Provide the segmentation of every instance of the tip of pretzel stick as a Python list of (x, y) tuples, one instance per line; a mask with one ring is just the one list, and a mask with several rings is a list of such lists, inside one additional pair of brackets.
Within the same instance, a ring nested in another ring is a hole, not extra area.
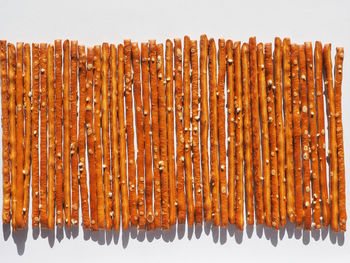
[(124, 39), (124, 44), (131, 44), (131, 39)]
[(226, 41), (226, 45), (231, 45), (232, 46), (233, 45), (233, 41), (230, 39)]
[(241, 41), (235, 41), (234, 44), (234, 48), (236, 48), (240, 46), (241, 46)]
[(137, 47), (138, 46), (138, 42), (133, 42), (131, 43), (133, 47)]
[(147, 42), (151, 45), (155, 45), (156, 44), (156, 40), (154, 39), (152, 39)]
[(23, 46), (24, 43), (22, 42), (18, 42), (17, 41), (16, 46), (19, 47)]
[(281, 40), (281, 38), (279, 37), (275, 37), (275, 42), (278, 41), (280, 42)]
[(55, 41), (54, 39), (55, 45), (57, 43), (61, 43), (62, 41), (62, 39), (56, 39)]
[(336, 51), (339, 52), (344, 52), (344, 47), (336, 47)]
[(78, 43), (78, 41), (76, 40), (71, 40), (71, 44), (77, 45)]
[(205, 34), (203, 34), (199, 37), (202, 39), (203, 38), (207, 39), (207, 35)]

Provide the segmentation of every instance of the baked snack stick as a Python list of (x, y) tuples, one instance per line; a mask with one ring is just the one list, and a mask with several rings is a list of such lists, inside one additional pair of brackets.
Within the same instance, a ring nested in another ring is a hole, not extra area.
[(243, 103), (243, 108), (244, 116), (243, 114), (244, 136), (244, 145), (245, 179), (246, 207), (247, 221), (249, 225), (254, 225), (254, 190), (253, 175), (252, 152), (252, 144), (251, 109), (250, 87), (249, 70), (250, 72), (249, 63), (249, 47), (247, 43), (242, 44), (242, 75)]
[(335, 100), (333, 84), (332, 66), (331, 53), (331, 44), (325, 44), (323, 49), (324, 67), (324, 72), (326, 80), (325, 85), (327, 97), (327, 103), (328, 127), (328, 137), (329, 147), (328, 151), (330, 163), (329, 171), (330, 185), (331, 216), (331, 228), (334, 232), (338, 232), (338, 218), (339, 214), (338, 199), (338, 167), (337, 152), (336, 129), (336, 115)]
[(255, 192), (255, 209), (257, 224), (264, 224), (264, 217), (263, 186), (261, 164), (261, 143), (260, 130), (259, 107), (259, 96), (258, 83), (257, 60), (256, 38), (252, 36), (249, 40), (249, 53), (250, 75), (250, 81), (251, 103), (252, 119), (251, 117), (252, 125), (252, 138), (254, 138), (252, 141), (253, 165), (253, 173)]

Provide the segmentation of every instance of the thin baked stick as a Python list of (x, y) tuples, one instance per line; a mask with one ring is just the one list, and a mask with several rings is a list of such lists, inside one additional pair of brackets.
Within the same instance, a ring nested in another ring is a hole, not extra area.
[(336, 47), (336, 53), (334, 71), (335, 79), (334, 86), (335, 106), (336, 128), (337, 153), (338, 161), (339, 198), (339, 225), (340, 231), (345, 232), (346, 230), (346, 226), (347, 216), (346, 211), (345, 180), (345, 175), (344, 152), (343, 132), (342, 115), (342, 106), (341, 102), (342, 90), (342, 71), (344, 55), (344, 48), (340, 47)]
[(327, 173), (326, 160), (326, 155), (325, 132), (325, 115), (324, 111), (323, 90), (323, 65), (322, 46), (321, 42), (317, 41), (316, 40), (314, 57), (315, 61), (315, 78), (316, 92), (317, 114), (317, 124), (318, 144), (318, 150), (319, 170), (320, 178), (322, 209), (323, 224), (326, 228), (329, 224), (330, 220), (330, 211), (328, 195)]
[[(202, 190), (202, 185), (200, 165), (200, 154), (199, 135), (198, 130), (199, 126), (198, 124), (200, 119), (199, 106), (199, 100), (198, 77), (198, 56), (197, 41), (191, 39), (191, 46), (190, 50), (191, 54), (191, 67), (192, 73), (191, 77), (192, 95), (192, 148), (193, 154), (192, 158), (193, 164), (194, 184), (195, 198), (195, 223), (199, 225), (202, 224), (203, 219)], [(227, 210), (226, 212), (226, 218), (227, 216)], [(226, 152), (225, 157), (226, 159)]]
[(331, 52), (331, 44), (326, 44), (323, 49), (324, 67), (324, 72), (326, 80), (325, 85), (327, 97), (327, 106), (328, 124), (329, 122), (328, 128), (329, 132), (328, 133), (329, 149), (328, 149), (330, 164), (329, 174), (330, 178), (330, 187), (331, 191), (330, 195), (331, 207), (331, 227), (334, 232), (338, 232), (338, 218), (339, 214), (338, 207), (338, 173), (337, 152), (336, 129), (336, 113), (334, 92), (333, 83), (332, 67)]
[(167, 115), (167, 129), (168, 141), (167, 139), (168, 147), (168, 162), (169, 184), (169, 221), (170, 225), (176, 225), (176, 189), (175, 166), (175, 160), (174, 137), (174, 102), (173, 79), (173, 44), (171, 40), (167, 39), (166, 44), (166, 49), (165, 53), (166, 59), (166, 93)]
[(252, 145), (253, 159), (253, 173), (255, 189), (255, 209), (257, 224), (264, 224), (263, 191), (262, 181), (261, 160), (261, 145), (260, 130), (259, 107), (259, 96), (258, 83), (257, 60), (256, 38), (252, 36), (249, 40), (250, 79), (251, 104), (252, 106), (251, 110), (252, 112), (252, 135), (253, 141)]
[(209, 115), (208, 108), (208, 89), (207, 78), (208, 56), (208, 39), (206, 35), (201, 35), (200, 42), (200, 98), (200, 130), (201, 152), (201, 161), (202, 177), (203, 191), (204, 213), (204, 218), (205, 222), (211, 222), (212, 207), (210, 191), (209, 172), (209, 166), (208, 143)]
[(79, 63), (79, 92), (80, 96), (79, 107), (79, 129), (78, 138), (79, 160), (79, 174), (80, 178), (79, 182), (80, 188), (81, 206), (83, 223), (83, 227), (86, 229), (90, 228), (89, 205), (88, 199), (87, 176), (86, 172), (85, 151), (85, 138), (86, 140), (85, 134), (86, 112), (86, 100), (87, 96), (86, 91), (86, 57), (85, 46), (78, 45)]
[(127, 177), (126, 162), (127, 159), (126, 154), (126, 141), (125, 139), (126, 135), (125, 130), (124, 107), (124, 48), (122, 44), (118, 44), (118, 53), (117, 57), (118, 61), (118, 71), (117, 69), (118, 77), (118, 92), (117, 96), (118, 104), (118, 116), (119, 138), (120, 143), (119, 147), (120, 155), (120, 169), (121, 191), (122, 213), (122, 228), (126, 230), (129, 226), (130, 215), (129, 212), (129, 206)]
[(287, 188), (286, 186), (287, 196), (287, 214), (290, 221), (293, 222), (295, 221), (295, 196), (294, 169), (293, 144), (293, 129), (292, 106), (292, 101), (291, 78), (291, 71), (290, 48), (290, 39), (286, 37), (283, 41), (283, 86), (284, 94), (283, 98), (284, 108), (285, 132), (286, 170), (286, 180)]
[(89, 176), (90, 208), (91, 228), (94, 232), (98, 230), (98, 224), (97, 226), (98, 218), (98, 214), (97, 209), (98, 205), (97, 201), (96, 162), (95, 158), (94, 131), (94, 125), (93, 120), (94, 116), (93, 107), (93, 67), (94, 51), (92, 47), (87, 47), (87, 65), (86, 88), (86, 127), (87, 145), (89, 169)]
[(250, 93), (249, 70), (249, 47), (247, 43), (242, 44), (242, 66), (243, 100), (243, 110), (244, 114), (243, 118), (244, 126), (244, 148), (245, 160), (244, 158), (245, 166), (245, 186), (246, 200), (247, 222), (250, 226), (254, 224), (254, 191), (253, 176), (252, 153), (252, 138), (251, 115), (251, 102)]
[(56, 198), (55, 196), (56, 206), (56, 222), (57, 226), (63, 226), (63, 173), (62, 152), (63, 148), (62, 137), (62, 124), (63, 120), (62, 105), (63, 101), (62, 100), (62, 40), (55, 40), (55, 134), (56, 168), (56, 179), (55, 190)]
[(316, 108), (314, 78), (314, 74), (313, 55), (312, 46), (311, 42), (305, 42), (306, 67), (307, 75), (308, 105), (309, 109), (308, 114), (309, 119), (310, 137), (311, 152), (310, 156), (311, 160), (312, 180), (312, 190), (313, 196), (312, 198), (313, 216), (314, 225), (316, 229), (321, 229), (321, 222), (320, 218), (321, 214), (320, 197), (321, 199), (320, 193), (319, 170), (318, 156), (317, 145), (317, 129)]
[(40, 97), (39, 88), (39, 44), (33, 42), (32, 47), (32, 62), (33, 60), (32, 69), (33, 78), (32, 95), (32, 124), (31, 145), (32, 173), (32, 226), (34, 227), (39, 225), (39, 146), (39, 95)]
[(257, 46), (258, 75), (259, 98), (260, 106), (261, 133), (262, 139), (262, 159), (263, 173), (262, 180), (264, 181), (263, 188), (264, 212), (265, 221), (267, 226), (271, 226), (271, 200), (270, 177), (270, 154), (268, 126), (267, 101), (267, 97), (265, 75), (264, 55), (263, 50), (263, 44), (259, 43)]
[(111, 135), (111, 139), (112, 175), (112, 182), (113, 204), (113, 220), (114, 230), (118, 231), (120, 227), (120, 186), (119, 177), (120, 173), (119, 164), (119, 153), (118, 149), (119, 145), (118, 138), (118, 117), (117, 119), (118, 108), (117, 104), (118, 102), (117, 95), (118, 97), (117, 74), (117, 49), (115, 45), (111, 43), (110, 48), (110, 73), (111, 77), (110, 88), (111, 95), (110, 108)]
[(302, 150), (302, 159), (303, 181), (303, 193), (304, 215), (304, 228), (310, 231), (312, 222), (311, 213), (310, 188), (310, 167), (309, 152), (310, 148), (309, 141), (309, 136), (308, 103), (308, 93), (306, 81), (306, 69), (305, 48), (304, 44), (298, 46), (299, 52), (300, 81), (300, 99), (302, 112), (301, 113)]
[(145, 173), (144, 164), (144, 136), (145, 138), (144, 129), (144, 121), (142, 103), (141, 77), (140, 72), (140, 51), (137, 43), (133, 42), (132, 45), (132, 58), (133, 74), (134, 78), (133, 82), (134, 90), (135, 114), (136, 127), (137, 147), (137, 179), (138, 183), (137, 188), (137, 199), (139, 214), (138, 229), (146, 229), (145, 204), (145, 184), (144, 171)]
[(209, 85), (210, 125), (210, 156), (211, 178), (212, 202), (212, 217), (214, 226), (220, 226), (220, 216), (219, 193), (219, 181), (218, 158), (218, 127), (217, 114), (218, 116), (217, 107), (217, 74), (216, 53), (216, 49), (215, 40), (211, 38), (209, 41)]
[(8, 86), (7, 63), (7, 44), (5, 40), (0, 40), (0, 56), (1, 78), (1, 101), (2, 123), (2, 160), (3, 168), (2, 166), (3, 178), (3, 203), (2, 216), (3, 224), (9, 224), (11, 220), (11, 211), (10, 213), (11, 205), (11, 190), (10, 167), (10, 157), (9, 138), (10, 134), (9, 129), (9, 95)]
[(274, 64), (274, 74), (275, 96), (275, 110), (277, 149), (277, 171), (279, 191), (279, 200), (280, 222), (281, 226), (285, 226), (287, 219), (286, 202), (285, 167), (285, 136), (283, 118), (283, 108), (282, 99), (283, 95), (282, 90), (282, 42), (280, 38), (276, 37), (275, 40), (275, 47), (273, 56)]
[(148, 43), (142, 43), (141, 46), (142, 85), (143, 115), (144, 113), (144, 145), (145, 149), (144, 156), (145, 171), (146, 195), (146, 210), (147, 230), (153, 231), (154, 227), (153, 202), (153, 180), (152, 163), (151, 128), (150, 105), (149, 75), (149, 56)]
[(175, 117), (176, 125), (176, 164), (177, 192), (176, 196), (177, 196), (178, 219), (178, 223), (181, 224), (185, 223), (186, 217), (186, 201), (184, 183), (184, 141), (183, 118), (183, 102), (182, 98), (183, 94), (182, 75), (182, 54), (181, 39), (177, 38), (174, 41), (175, 79), (175, 101), (176, 113)]
[(104, 188), (105, 208), (106, 230), (111, 230), (113, 225), (112, 198), (113, 196), (111, 188), (111, 182), (113, 179), (110, 173), (110, 154), (109, 131), (109, 94), (108, 96), (109, 90), (109, 47), (108, 43), (102, 43), (102, 90), (101, 88), (102, 97), (101, 109), (102, 115), (102, 135), (103, 157), (103, 170)]

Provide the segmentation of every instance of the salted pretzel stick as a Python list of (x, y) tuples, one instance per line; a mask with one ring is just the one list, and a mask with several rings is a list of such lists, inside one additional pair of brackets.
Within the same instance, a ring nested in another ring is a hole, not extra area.
[(167, 141), (168, 145), (168, 162), (169, 184), (169, 221), (170, 225), (176, 225), (176, 188), (175, 165), (175, 160), (174, 137), (174, 102), (173, 79), (173, 44), (171, 40), (167, 39), (166, 44), (166, 93), (167, 115), (167, 133), (168, 137)]
[(295, 221), (295, 197), (294, 168), (293, 145), (293, 130), (292, 107), (292, 101), (291, 78), (291, 71), (290, 48), (290, 39), (286, 37), (283, 41), (283, 72), (284, 108), (285, 130), (286, 171), (286, 180), (287, 188), (286, 186), (287, 196), (287, 214), (290, 221), (293, 222)]
[(145, 229), (146, 225), (145, 208), (145, 196), (144, 192), (145, 188), (144, 173), (145, 172), (144, 165), (144, 136), (145, 138), (144, 129), (144, 121), (142, 103), (142, 97), (140, 67), (140, 51), (137, 43), (133, 42), (132, 45), (132, 61), (134, 81), (134, 89), (135, 115), (136, 125), (137, 147), (137, 177), (138, 181), (137, 194), (137, 200), (139, 212), (139, 221), (138, 225), (139, 229)]
[(101, 105), (102, 117), (102, 134), (103, 156), (103, 171), (104, 187), (105, 209), (106, 229), (111, 230), (113, 225), (112, 198), (113, 196), (111, 188), (111, 183), (112, 179), (110, 172), (110, 154), (109, 131), (109, 94), (109, 85), (108, 81), (109, 77), (109, 47), (108, 43), (103, 43), (102, 48), (102, 101)]
[(247, 43), (242, 44), (242, 71), (243, 95), (244, 129), (244, 133), (245, 167), (245, 184), (246, 202), (247, 218), (247, 222), (250, 226), (254, 224), (254, 193), (252, 157), (252, 138), (251, 115), (251, 102), (250, 93), (249, 70), (249, 47)]
[(83, 227), (87, 229), (90, 228), (89, 206), (88, 197), (87, 178), (85, 162), (85, 134), (86, 112), (86, 100), (87, 96), (86, 87), (86, 57), (85, 46), (78, 45), (79, 63), (79, 92), (80, 96), (79, 105), (79, 131), (78, 138), (79, 160), (79, 174), (80, 178), (79, 182), (80, 186), (81, 206), (82, 211)]
[(184, 183), (184, 141), (183, 118), (183, 103), (182, 96), (183, 92), (182, 81), (182, 54), (181, 39), (176, 38), (174, 41), (175, 79), (175, 102), (176, 112), (175, 116), (176, 126), (176, 165), (177, 191), (176, 195), (177, 197), (178, 219), (178, 223), (181, 224), (185, 223), (186, 217), (186, 201)]
[(118, 104), (117, 68), (117, 49), (115, 45), (111, 43), (110, 48), (110, 70), (111, 80), (110, 85), (111, 99), (110, 103), (111, 111), (110, 109), (111, 133), (111, 142), (112, 172), (113, 208), (113, 220), (114, 230), (118, 232), (120, 225), (120, 186), (119, 177), (120, 173), (119, 158), (119, 153), (118, 149), (119, 145), (118, 138), (118, 120), (117, 116), (118, 110), (117, 102)]
[(273, 79), (273, 73), (272, 50), (272, 43), (266, 43), (264, 49), (265, 47), (265, 74), (267, 90), (267, 102), (268, 124), (269, 131), (270, 151), (270, 165), (271, 187), (271, 192), (272, 214), (272, 225), (275, 229), (279, 229), (280, 220), (279, 215), (279, 195), (277, 168), (277, 155), (276, 151), (277, 145), (276, 131), (275, 108), (274, 84)]
[(210, 155), (211, 177), (212, 201), (212, 217), (214, 226), (220, 226), (220, 218), (219, 195), (219, 182), (218, 159), (218, 149), (217, 151), (218, 143), (218, 127), (217, 114), (218, 116), (217, 107), (217, 78), (216, 49), (215, 40), (211, 38), (209, 41), (209, 88), (210, 122)]
[(330, 211), (328, 195), (327, 177), (326, 158), (325, 130), (325, 124), (323, 94), (323, 65), (322, 46), (321, 42), (316, 41), (314, 58), (315, 60), (315, 78), (316, 92), (317, 114), (317, 124), (318, 144), (318, 153), (320, 181), (321, 190), (322, 212), (323, 220), (323, 224), (326, 228), (329, 224), (330, 218)]
[(153, 231), (154, 227), (153, 202), (153, 183), (152, 160), (151, 135), (151, 127), (150, 106), (149, 73), (149, 56), (148, 43), (142, 43), (141, 46), (142, 85), (143, 112), (144, 116), (144, 145), (145, 149), (144, 156), (145, 171), (146, 195), (146, 210), (147, 230)]
[(39, 88), (39, 44), (33, 43), (32, 46), (32, 58), (33, 62), (32, 67), (33, 80), (32, 95), (32, 123), (31, 146), (32, 170), (32, 226), (39, 226), (39, 95), (40, 97)]
[(257, 61), (256, 38), (252, 36), (249, 40), (250, 78), (250, 83), (252, 120), (252, 138), (254, 138), (252, 141), (253, 163), (253, 173), (255, 189), (255, 208), (257, 224), (263, 224), (264, 222), (263, 196), (262, 183), (261, 158), (261, 151), (260, 147), (261, 143), (260, 132), (259, 105), (258, 75), (257, 70)]
[(209, 115), (208, 110), (208, 93), (207, 78), (208, 56), (208, 39), (206, 35), (201, 35), (200, 42), (200, 95), (201, 99), (200, 104), (200, 130), (201, 152), (201, 160), (202, 178), (203, 190), (204, 212), (204, 218), (205, 222), (211, 222), (212, 207), (210, 191), (209, 172), (209, 166), (208, 143)]
[(275, 64), (274, 69), (275, 101), (276, 131), (277, 147), (277, 171), (279, 191), (279, 202), (280, 222), (281, 226), (285, 226), (287, 220), (286, 209), (286, 201), (285, 168), (285, 136), (283, 118), (283, 110), (282, 99), (283, 95), (282, 90), (282, 42), (280, 38), (277, 37), (275, 38), (274, 61)]
[(330, 167), (329, 171), (330, 177), (330, 186), (331, 192), (330, 196), (331, 206), (331, 227), (333, 231), (338, 232), (338, 218), (339, 214), (338, 207), (338, 181), (337, 152), (336, 129), (336, 113), (334, 92), (333, 83), (332, 67), (331, 52), (331, 44), (326, 44), (323, 49), (324, 65), (324, 71), (326, 79), (326, 84), (325, 82), (328, 103), (327, 108), (328, 117), (329, 143), (329, 150), (328, 148), (330, 163)]
[(300, 91), (301, 111), (302, 109), (301, 115), (302, 149), (302, 158), (303, 180), (303, 186), (304, 220), (304, 228), (310, 231), (312, 220), (311, 215), (311, 211), (310, 188), (311, 188), (310, 181), (310, 167), (309, 152), (310, 148), (309, 141), (309, 129), (308, 110), (309, 112), (308, 103), (308, 93), (306, 81), (306, 68), (305, 49), (305, 45), (298, 45), (299, 53), (300, 79)]
[(310, 135), (311, 154), (310, 155), (311, 160), (312, 180), (312, 191), (313, 195), (312, 199), (313, 213), (313, 219), (316, 230), (321, 228), (321, 223), (320, 219), (321, 213), (320, 198), (321, 198), (320, 194), (319, 171), (318, 157), (317, 146), (317, 126), (315, 98), (314, 74), (313, 55), (312, 46), (311, 42), (305, 42), (306, 67), (307, 75), (307, 81), (308, 105), (309, 109), (308, 114), (309, 119)]
[(263, 189), (264, 209), (264, 213), (265, 221), (267, 226), (271, 226), (271, 200), (270, 177), (270, 153), (269, 140), (268, 125), (267, 102), (267, 97), (265, 77), (264, 52), (263, 54), (263, 44), (259, 43), (257, 46), (258, 75), (259, 98), (260, 106), (261, 129), (262, 141), (262, 155), (263, 175), (262, 180), (264, 180)]
[(339, 227), (342, 232), (346, 231), (346, 222), (347, 218), (346, 209), (345, 183), (345, 169), (344, 158), (343, 133), (341, 96), (342, 94), (341, 88), (342, 84), (342, 71), (344, 55), (344, 48), (340, 47), (336, 48), (335, 66), (334, 70), (335, 78), (334, 86), (335, 106), (336, 128), (337, 153), (338, 161), (338, 167), (339, 189)]
[(11, 207), (11, 190), (10, 167), (10, 157), (9, 138), (10, 134), (9, 129), (9, 95), (8, 86), (7, 63), (7, 44), (5, 40), (0, 40), (0, 50), (1, 84), (1, 101), (2, 123), (2, 146), (3, 150), (2, 154), (3, 162), (2, 161), (3, 167), (2, 166), (3, 176), (3, 205), (2, 216), (3, 224), (9, 224), (11, 219), (11, 215), (10, 211)]

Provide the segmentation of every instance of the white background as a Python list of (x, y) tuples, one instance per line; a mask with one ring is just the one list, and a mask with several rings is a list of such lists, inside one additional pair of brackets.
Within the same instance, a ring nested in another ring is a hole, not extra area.
[[(152, 38), (164, 42), (167, 38), (182, 37), (187, 33), (191, 38), (199, 40), (200, 34), (205, 33), (210, 37), (247, 41), (249, 37), (255, 35), (258, 41), (273, 42), (275, 36), (284, 37), (289, 36), (293, 42), (315, 41), (331, 42), (333, 49), (332, 58), (336, 46), (345, 46), (343, 93), (344, 138), (345, 156), (350, 156), (350, 109), (347, 103), (350, 97), (350, 36), (349, 31), (350, 21), (348, 1), (270, 1), (223, 1), (213, 0), (189, 1), (162, 1), (158, 0), (136, 1), (132, 0), (116, 1), (99, 0), (79, 1), (68, 0), (50, 1), (20, 1), (0, 0), (0, 38), (13, 42), (19, 41), (30, 42), (52, 42), (58, 38), (78, 39), (81, 44), (91, 45), (104, 42), (119, 43), (125, 38), (130, 38), (134, 41), (146, 41)], [(184, 227), (167, 233), (158, 232), (151, 234), (138, 233), (134, 228), (131, 232), (109, 233), (84, 233), (81, 228), (71, 231), (33, 233), (32, 228), (13, 234), (7, 227), (0, 227), (0, 262), (14, 262), (103, 262), (175, 262), (234, 262), (240, 260), (266, 262), (324, 262), (332, 260), (350, 261), (349, 232), (342, 234), (336, 234), (324, 229), (320, 231), (297, 231), (292, 224), (278, 232), (267, 229), (245, 229), (243, 233), (236, 231), (233, 226), (228, 229), (211, 230), (210, 226), (188, 230)], [(350, 179), (347, 178), (347, 196), (350, 196)], [(346, 172), (350, 168), (346, 161)], [(350, 213), (349, 204), (346, 210)], [(0, 194), (2, 201), (2, 188)]]

